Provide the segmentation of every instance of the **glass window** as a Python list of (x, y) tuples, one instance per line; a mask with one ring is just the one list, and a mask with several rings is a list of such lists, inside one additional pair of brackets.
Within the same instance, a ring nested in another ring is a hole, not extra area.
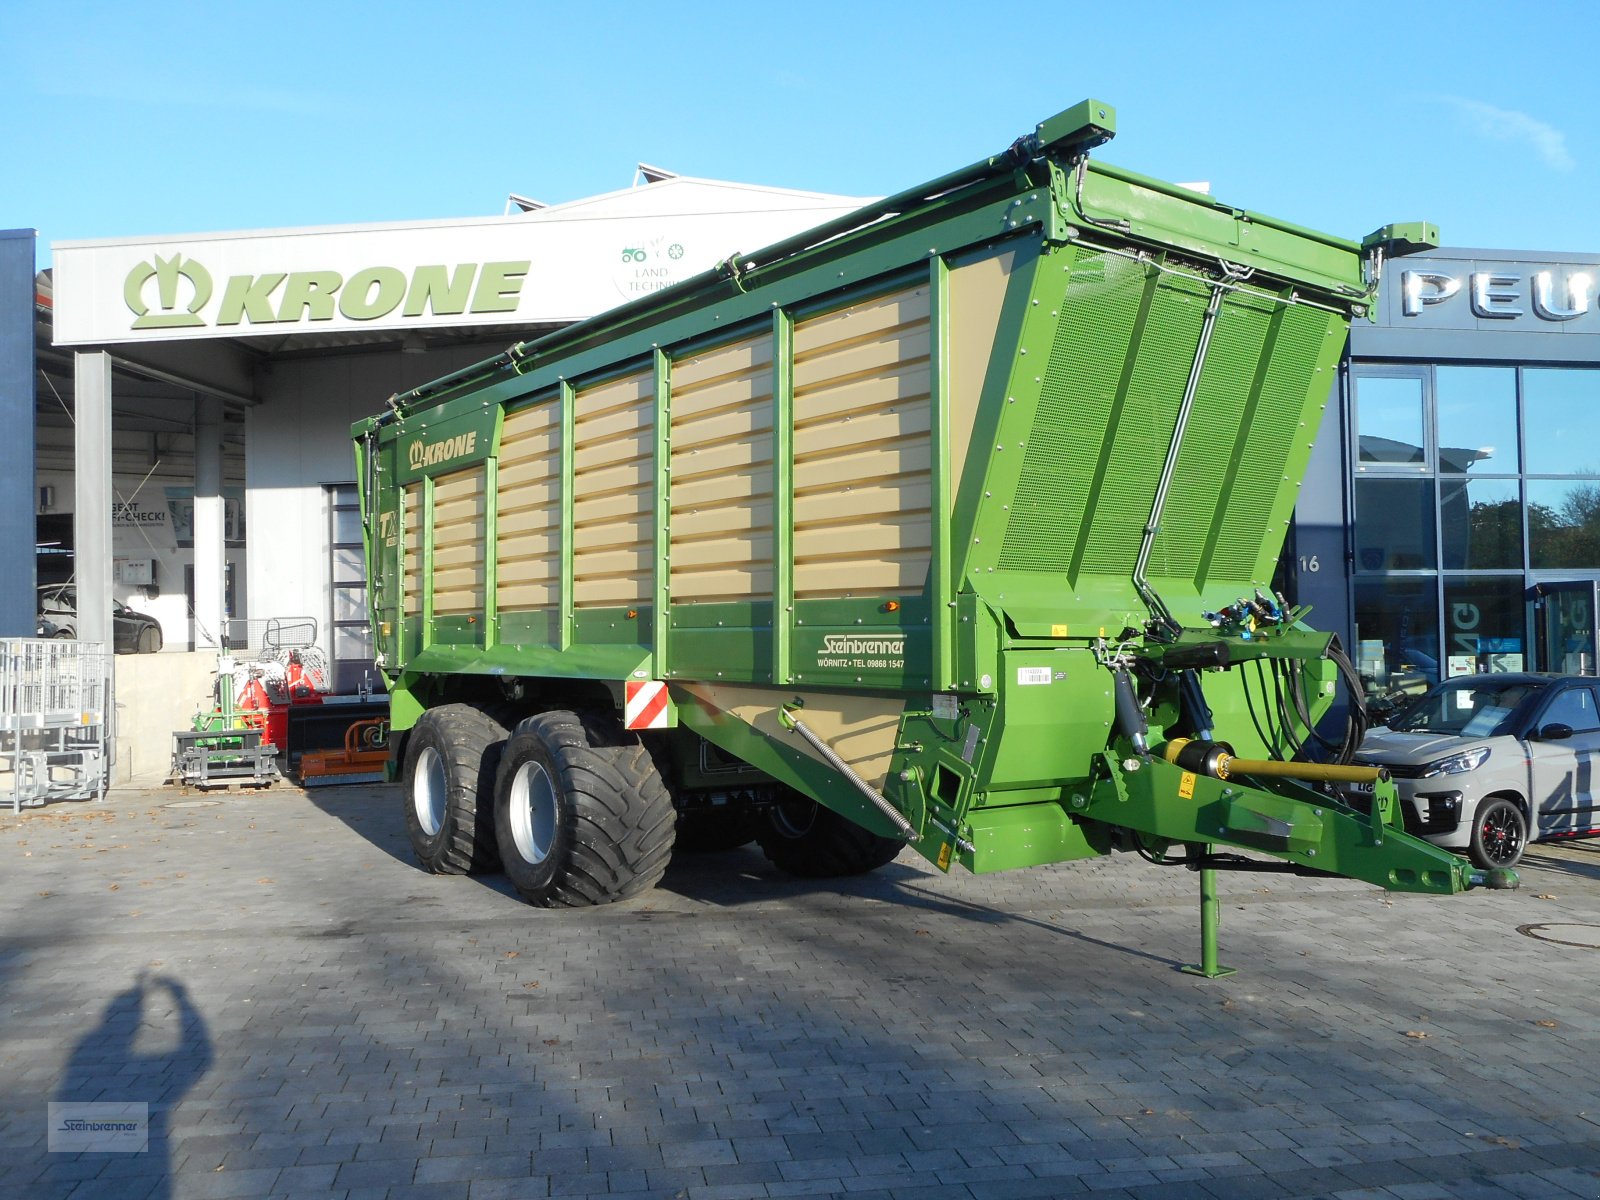
[(1594, 694), (1590, 688), (1582, 686), (1565, 689), (1552, 698), (1547, 709), (1538, 720), (1541, 726), (1556, 723), (1569, 725), (1575, 733), (1592, 732), (1600, 729), (1600, 718), (1597, 714)]
[(1528, 485), (1528, 528), (1530, 565), (1535, 569), (1600, 569), (1600, 482), (1529, 480)]
[(338, 543), (361, 543), (362, 537), (360, 514), (358, 509), (339, 506), (333, 509), (333, 540)]
[(1523, 372), (1523, 396), (1527, 449), (1527, 472), (1539, 474), (1567, 474), (1600, 475), (1600, 370), (1584, 369), (1527, 368)]
[(364, 624), (367, 619), (364, 586), (336, 586), (331, 591), (333, 620), (337, 623), (359, 622)]
[(362, 549), (358, 546), (334, 546), (332, 553), (332, 562), (333, 582), (338, 583), (365, 583), (365, 567)]
[(1471, 479), (1455, 476), (1445, 476), (1440, 479), (1439, 504), (1443, 565), (1447, 569), (1471, 570), (1490, 569), (1519, 569), (1523, 566), (1522, 543), (1522, 511), (1517, 480)]
[(369, 666), (372, 653), (370, 631), (365, 625), (336, 627), (334, 631), (333, 647), (335, 658), (339, 660), (367, 660)]
[(1355, 381), (1358, 419), (1359, 457), (1361, 463), (1424, 464), (1424, 428), (1422, 379), (1418, 377), (1402, 377), (1382, 375), (1357, 375)]
[(1525, 618), (1521, 576), (1477, 577), (1446, 577), (1444, 583), (1444, 615), (1445, 673), (1447, 677), (1487, 672), (1521, 671), (1527, 669)]
[(1480, 678), (1453, 681), (1426, 699), (1413, 704), (1391, 723), (1391, 728), (1402, 731), (1439, 733), (1469, 736), (1498, 736), (1509, 732), (1516, 726), (1512, 719), (1519, 710), (1525, 711), (1547, 685), (1541, 680), (1515, 681)]
[(1434, 578), (1390, 578), (1357, 581), (1355, 588), (1356, 665), (1373, 709), (1380, 714), (1423, 691), (1440, 679), (1438, 656), (1439, 628)]
[(1479, 474), (1513, 474), (1519, 470), (1516, 416), (1516, 373), (1513, 367), (1439, 367), (1435, 370), (1435, 399), (1438, 427), (1438, 469), (1442, 474), (1461, 473), (1472, 470)]
[(1433, 483), (1431, 479), (1398, 479), (1362, 478), (1355, 481), (1356, 518), (1355, 522), (1356, 568), (1359, 572), (1431, 569), (1436, 567)]

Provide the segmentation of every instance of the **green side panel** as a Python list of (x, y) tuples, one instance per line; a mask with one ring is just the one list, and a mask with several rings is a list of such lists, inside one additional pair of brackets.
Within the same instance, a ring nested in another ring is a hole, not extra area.
[(431, 640), (433, 644), (462, 647), (483, 645), (485, 625), (481, 617), (453, 616), (439, 617), (433, 619)]
[(1085, 253), (1071, 265), (1065, 302), (1051, 342), (1039, 399), (998, 561), (1001, 570), (1067, 573), (1082, 553), (1081, 540), (1100, 488), (1110, 472), (1106, 461), (1126, 404), (1127, 384), (1123, 376), (1133, 339), (1145, 325), (1144, 315), (1159, 280), (1155, 273), (1130, 260), (1101, 253)]
[(1336, 354), (1344, 339), (1344, 326), (1334, 315), (1321, 310), (1242, 297), (1231, 300), (1221, 310), (1159, 530), (1153, 544), (1148, 573), (1160, 590), (1166, 580), (1192, 582), (1200, 593), (1211, 582), (1222, 582), (1234, 592), (1269, 580), (1285, 534), (1287, 517), (1310, 451), (1319, 411), (1333, 380), (1328, 347)]
[(498, 641), (504, 646), (555, 648), (559, 637), (559, 612), (552, 608), (538, 611), (510, 611), (500, 613), (498, 617)]
[(1083, 824), (1070, 818), (1060, 803), (1051, 802), (976, 810), (969, 815), (966, 826), (973, 849), (959, 851), (959, 862), (975, 873), (986, 873), (1069, 861), (1108, 853), (1111, 848), (1110, 829), (1095, 823)]
[[(1129, 577), (1136, 558), (1198, 341), (1206, 302), (1204, 290), (1195, 280), (1162, 276), (1157, 283), (1130, 360), (1125, 365), (1104, 349), (1092, 355), (1102, 376), (1121, 369), (1108, 438), (1102, 445), (1086, 444), (1066, 465), (1067, 477), (1092, 481), (1069, 573), (1075, 580), (1080, 574)], [(1095, 321), (1097, 307), (1091, 299), (1073, 295), (1071, 321), (1064, 323), (1061, 336), (1086, 338)], [(1079, 350), (1077, 364), (1094, 372), (1089, 355)], [(1084, 460), (1099, 451), (1093, 464)]]
[[(1059, 576), (1076, 594), (1077, 611), (1059, 601), (1062, 623), (1093, 627), (1115, 621), (1117, 612), (1142, 610), (1131, 581), (1200, 349), (1213, 285), (1180, 267), (1103, 252), (1081, 251), (1070, 266), (1064, 295), (1054, 296), (1049, 266), (1041, 275), (1037, 302), (1061, 305), (1031, 420), (1000, 427), (1000, 444), (1021, 443), (1024, 453), (1013, 482), (1005, 454), (995, 453), (988, 464), (989, 487), (1008, 501), (995, 568), (1003, 575)], [(1303, 469), (1345, 327), (1341, 315), (1251, 287), (1227, 291), (1218, 306), (1151, 552), (1147, 575), (1186, 611), (1190, 595), (1218, 604), (1269, 579)], [(993, 588), (978, 579), (980, 589), (1007, 612), (1036, 610), (1044, 593), (1000, 579)], [(1026, 364), (1014, 371), (1012, 391), (1025, 393)]]
[(637, 646), (647, 654), (652, 646), (653, 615), (648, 607), (634, 608), (579, 608), (574, 613), (574, 644), (578, 646)]
[(682, 605), (671, 608), (670, 667), (664, 673), (668, 679), (677, 676), (693, 679), (732, 679), (771, 682), (773, 657), (770, 602), (737, 602)]
[[(1262, 526), (1282, 479), (1282, 469), (1303, 396), (1303, 387), (1284, 405), (1281, 387), (1272, 397), (1261, 396), (1263, 368), (1277, 382), (1306, 369), (1303, 358), (1287, 365), (1281, 357), (1269, 360), (1262, 357), (1271, 325), (1285, 307), (1248, 296), (1229, 300), (1219, 312), (1159, 528), (1153, 544), (1147, 574), (1158, 579), (1197, 580), (1203, 560), (1209, 560), (1224, 578), (1251, 581), (1262, 549)], [(1251, 506), (1249, 526), (1220, 520), (1230, 499)], [(1209, 534), (1229, 528), (1235, 536), (1220, 544), (1207, 543)], [(1168, 448), (1162, 445), (1155, 460), (1158, 471)], [(1228, 483), (1237, 482), (1245, 495), (1233, 496)], [(1248, 461), (1237, 461), (1236, 453), (1256, 451)], [(1144, 500), (1146, 517), (1153, 497), (1153, 490)], [(1259, 422), (1250, 448), (1252, 419)]]

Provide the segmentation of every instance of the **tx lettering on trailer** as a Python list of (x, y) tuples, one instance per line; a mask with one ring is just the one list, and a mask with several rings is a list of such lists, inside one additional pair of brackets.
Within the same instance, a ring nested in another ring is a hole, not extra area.
[(672, 727), (674, 714), (666, 683), (659, 681), (630, 681), (625, 682), (625, 727), (630, 730), (661, 729)]

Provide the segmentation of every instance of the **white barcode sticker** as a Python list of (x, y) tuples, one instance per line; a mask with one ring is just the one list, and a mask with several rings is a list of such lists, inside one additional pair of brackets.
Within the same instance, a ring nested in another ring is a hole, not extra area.
[(1017, 671), (1017, 682), (1019, 686), (1044, 685), (1050, 685), (1053, 679), (1052, 670), (1047, 667), (1019, 667)]

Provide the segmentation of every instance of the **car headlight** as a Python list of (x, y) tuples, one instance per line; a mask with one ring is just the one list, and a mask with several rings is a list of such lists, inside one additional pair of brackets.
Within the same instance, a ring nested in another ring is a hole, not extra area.
[(1421, 771), (1419, 777), (1424, 778), (1463, 773), (1478, 769), (1490, 756), (1490, 747), (1480, 747), (1429, 763)]

